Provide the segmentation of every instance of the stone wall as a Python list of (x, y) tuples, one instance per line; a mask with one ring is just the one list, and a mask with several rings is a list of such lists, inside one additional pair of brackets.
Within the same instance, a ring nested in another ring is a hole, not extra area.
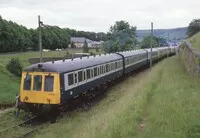
[(179, 47), (178, 52), (179, 60), (180, 60), (189, 74), (199, 80), (200, 80), (200, 52), (193, 50), (189, 44), (188, 43), (184, 43)]

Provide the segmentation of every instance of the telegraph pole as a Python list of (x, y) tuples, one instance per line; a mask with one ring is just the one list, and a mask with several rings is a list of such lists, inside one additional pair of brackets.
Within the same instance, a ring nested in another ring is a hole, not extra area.
[(40, 20), (40, 14), (38, 17), (38, 22), (39, 28), (38, 26), (39, 34), (39, 42), (40, 56), (40, 62), (42, 62), (42, 45), (41, 32), (41, 26), (42, 22)]
[(151, 23), (151, 38), (150, 45), (151, 49), (150, 58), (150, 71), (152, 68), (152, 41), (153, 37), (152, 39), (153, 35), (153, 23)]

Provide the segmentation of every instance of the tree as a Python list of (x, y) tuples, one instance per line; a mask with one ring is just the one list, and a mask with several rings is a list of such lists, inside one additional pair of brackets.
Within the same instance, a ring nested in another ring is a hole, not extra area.
[(86, 39), (83, 46), (83, 51), (84, 53), (88, 53), (89, 51), (88, 45), (86, 41)]
[(165, 46), (169, 45), (168, 44), (166, 40), (166, 39), (159, 37), (156, 38), (156, 39), (158, 43), (158, 44), (160, 47)]
[(76, 46), (72, 40), (71, 43), (71, 48), (76, 48)]
[(12, 73), (17, 76), (20, 77), (22, 72), (23, 67), (19, 59), (17, 58), (12, 58), (8, 63), (6, 66), (7, 70), (11, 73)]
[[(146, 36), (142, 41), (140, 44), (140, 47), (143, 48), (150, 48), (151, 42), (151, 36)], [(158, 44), (158, 38), (155, 36), (153, 36), (152, 39), (152, 47), (158, 47), (159, 42)]]
[[(38, 28), (34, 29), (28, 29), (25, 27), (21, 25), (19, 25), (11, 21), (4, 20), (0, 15), (0, 53), (3, 52), (15, 52), (19, 51), (36, 50), (34, 51), (39, 50), (38, 37), (39, 31), (38, 33)], [(67, 48), (70, 43), (70, 37), (85, 37), (92, 40), (97, 41), (103, 40), (104, 42), (107, 38), (106, 34), (101, 32), (99, 33), (92, 32), (78, 31), (73, 29), (65, 28), (61, 28), (57, 26), (42, 25), (42, 47), (45, 49), (55, 50), (56, 48), (63, 49)], [(72, 47), (76, 48), (75, 47), (75, 46), (72, 42)]]
[(107, 33), (107, 37), (108, 41), (106, 42), (104, 47), (104, 51), (109, 53), (112, 52), (129, 50), (134, 48), (137, 42), (136, 35), (136, 27), (130, 26), (128, 22), (122, 21), (117, 21), (114, 25), (110, 27), (110, 31)]
[(195, 34), (200, 31), (200, 19), (195, 19), (189, 24), (187, 32), (188, 36), (189, 37), (193, 36)]

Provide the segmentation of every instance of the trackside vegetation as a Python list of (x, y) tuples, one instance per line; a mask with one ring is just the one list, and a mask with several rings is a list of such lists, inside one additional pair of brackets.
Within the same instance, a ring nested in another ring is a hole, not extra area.
[(110, 88), (103, 99), (96, 105), (87, 111), (78, 110), (73, 112), (68, 116), (58, 119), (58, 122), (47, 127), (41, 130), (34, 135), (34, 137), (69, 137), (73, 138), (78, 137), (86, 138), (91, 137), (99, 137), (118, 138), (122, 137), (131, 138), (135, 137), (150, 138), (181, 138), (200, 137), (200, 112), (199, 108), (200, 104), (200, 92), (199, 94), (200, 87), (199, 83), (188, 75), (187, 74), (177, 57), (173, 57), (164, 60), (153, 67), (152, 71), (145, 71), (135, 76), (131, 76), (121, 83)]
[(189, 40), (191, 44), (193, 49), (200, 51), (200, 32), (198, 33), (193, 36), (189, 38)]

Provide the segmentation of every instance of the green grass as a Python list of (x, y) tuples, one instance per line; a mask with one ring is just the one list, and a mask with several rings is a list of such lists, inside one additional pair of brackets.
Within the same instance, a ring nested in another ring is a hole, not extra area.
[(190, 38), (189, 39), (190, 43), (192, 44), (192, 48), (194, 48), (196, 50), (200, 50), (200, 33), (198, 33), (196, 34)]
[[(13, 103), (15, 100), (15, 94), (20, 92), (20, 78), (16, 77), (7, 71), (6, 68), (7, 63), (12, 59), (10, 58), (17, 57), (22, 63), (24, 68), (25, 67), (31, 64), (28, 61), (29, 58), (34, 57), (39, 57), (41, 53), (37, 52), (27, 52), (25, 53), (20, 54), (16, 54), (10, 55), (11, 54), (5, 55), (0, 55), (0, 104), (11, 103)], [(55, 52), (57, 51), (53, 51), (49, 52), (43, 52), (43, 57), (63, 57), (67, 52), (67, 51)], [(69, 49), (68, 52), (71, 54), (78, 52), (82, 52), (82, 50), (80, 49)], [(95, 53), (97, 52), (93, 49), (92, 49), (89, 51)]]
[(72, 113), (70, 117), (65, 117), (58, 120), (58, 123), (52, 124), (48, 127), (39, 131), (35, 136), (36, 137), (52, 138), (57, 137), (67, 137), (74, 138), (78, 137), (85, 138), (100, 138), (104, 137), (113, 138), (119, 138), (123, 137), (130, 138), (136, 137), (149, 138), (181, 138), (200, 137), (200, 112), (199, 108), (200, 104), (200, 92), (199, 94), (200, 87), (199, 83), (188, 76), (183, 67), (178, 60), (176, 56), (171, 58), (167, 59), (153, 67), (152, 72), (146, 71), (134, 77), (130, 77), (121, 83), (109, 89), (106, 97), (95, 106), (88, 111), (76, 111)]
[(142, 134), (143, 137), (154, 138), (158, 137), (158, 138), (162, 136), (167, 138), (171, 137), (175, 138), (194, 137), (200, 137), (200, 111), (198, 107), (200, 106), (200, 100), (199, 102), (200, 94), (199, 92), (200, 88), (199, 82), (188, 76), (182, 65), (179, 62), (176, 57), (172, 58), (173, 59), (168, 59), (160, 64), (161, 65), (156, 67), (153, 73), (153, 77), (150, 81), (146, 86), (148, 97), (148, 102), (146, 110), (145, 121), (146, 126)]

